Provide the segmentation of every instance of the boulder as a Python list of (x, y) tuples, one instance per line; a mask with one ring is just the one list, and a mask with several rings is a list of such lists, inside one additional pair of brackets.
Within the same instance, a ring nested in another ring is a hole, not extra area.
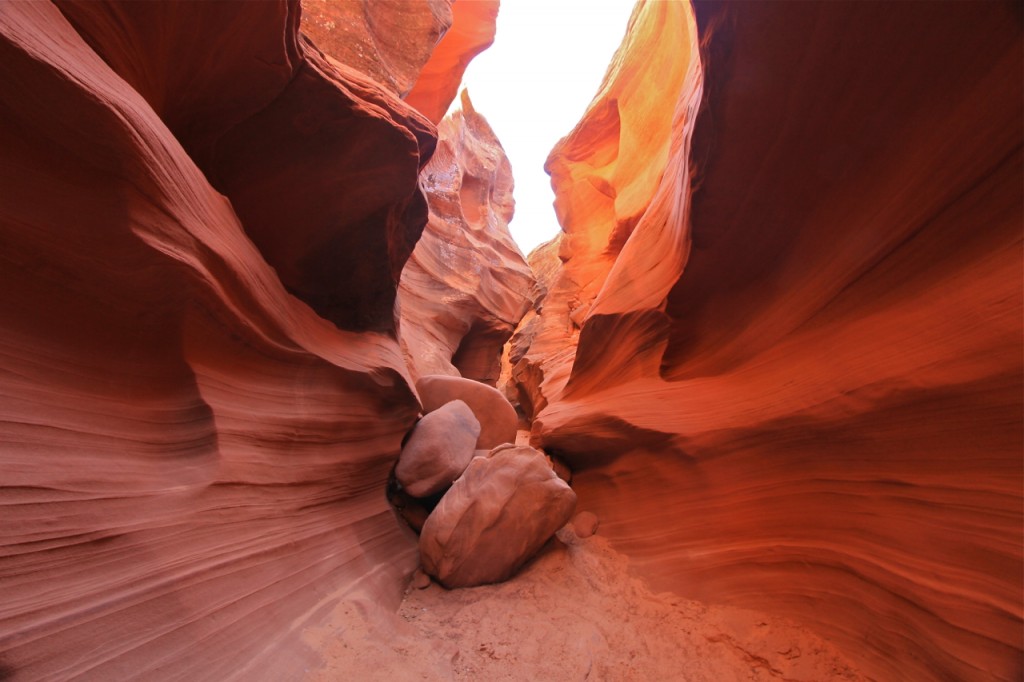
[(512, 576), (556, 531), (567, 523), (575, 510), (576, 495), (567, 484), (555, 475), (542, 453), (526, 445), (500, 449), (489, 458), (475, 457), (462, 475), (445, 495), (423, 526), (419, 544), (423, 569), (448, 588), (466, 587), (502, 581)]
[(489, 450), (502, 443), (515, 443), (518, 420), (515, 410), (501, 392), (491, 386), (465, 378), (443, 375), (427, 375), (416, 381), (416, 388), (422, 401), (424, 412), (429, 413), (454, 400), (464, 401), (470, 408), (480, 424), (480, 433), (475, 448)]
[(461, 475), (473, 457), (481, 426), (468, 405), (461, 400), (454, 400), (427, 414), (416, 425), (401, 452), (395, 471), (395, 476), (406, 492), (413, 497), (425, 497), (442, 491)]

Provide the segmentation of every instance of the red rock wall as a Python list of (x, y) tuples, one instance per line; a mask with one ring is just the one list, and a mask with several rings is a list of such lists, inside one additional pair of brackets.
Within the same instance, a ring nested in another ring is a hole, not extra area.
[[(384, 497), (384, 481), (419, 407), (392, 326), (397, 276), (426, 219), (426, 205), (417, 186), (417, 172), (433, 150), (434, 127), (384, 89), (325, 58), (299, 40), (297, 3), (0, 3), (0, 484), (0, 671), (20, 679), (164, 679), (288, 678), (318, 659), (300, 637), (305, 627), (323, 622), (340, 599), (364, 598), (396, 606), (402, 578), (415, 564), (415, 542), (403, 533)], [(355, 268), (343, 255), (358, 251)]]
[[(426, 220), (426, 203), (416, 184), (419, 169), (432, 152), (436, 137), (433, 126), (380, 85), (360, 73), (326, 57), (298, 36), (299, 5), (283, 1), (260, 3), (243, 11), (231, 3), (59, 2), (60, 10), (103, 60), (147, 100), (217, 190), (228, 196), (246, 231), (288, 290), (340, 327), (352, 330), (388, 331), (394, 328), (393, 305), (397, 280)], [(198, 41), (205, 49), (182, 50)]]
[(512, 173), (507, 157), (485, 118), (475, 111), (467, 94), (463, 90), (462, 109), (440, 123), (438, 149), (421, 174), (421, 185), (428, 199), (430, 215), (425, 230), (401, 276), (399, 295), (401, 317), (400, 340), (413, 375), (447, 374), (482, 381), (494, 386), (499, 376), (502, 348), (532, 302), (530, 296), (534, 281), (531, 270), (512, 239), (507, 227), (514, 210)]
[(440, 122), (456, 95), (465, 71), (472, 58), (491, 45), (495, 37), (499, 0), (463, 0), (452, 4), (452, 24), (431, 54), (429, 61), (422, 68), (414, 87), (406, 98), (406, 102), (417, 109), (436, 124)]
[[(453, 28), (454, 12), (459, 4), (449, 0), (301, 0), (301, 30), (323, 51), (338, 61), (359, 71), (401, 97), (405, 97), (419, 78), (424, 66), (431, 60), (438, 42)], [(454, 90), (449, 97), (449, 103), (454, 96)]]
[[(626, 145), (622, 97), (609, 104), (615, 69), (580, 126), (553, 151), (549, 164), (563, 228), (561, 281), (574, 280), (578, 291), (551, 289), (541, 316), (563, 339), (560, 357), (545, 349), (522, 390), (543, 396), (532, 439), (572, 462), (581, 507), (598, 511), (603, 529), (659, 588), (791, 617), (833, 640), (875, 679), (1018, 679), (1022, 673), (1022, 221), (1022, 61), (1020, 8), (999, 4), (750, 3), (697, 4), (703, 51), (705, 105), (696, 122), (672, 130), (673, 145), (682, 149), (691, 133), (696, 180), (691, 200), (685, 174), (662, 141), (652, 147), (650, 176), (670, 179), (641, 193), (613, 165)], [(658, 58), (641, 49), (618, 57), (624, 71), (644, 68)], [(659, 242), (641, 230), (655, 215)]]
[[(573, 363), (580, 331), (587, 319), (600, 311), (655, 311), (679, 274), (686, 256), (689, 171), (689, 142), (701, 92), (696, 26), (688, 3), (678, 0), (670, 2), (640, 2), (634, 10), (626, 37), (614, 57), (603, 84), (578, 125), (555, 146), (546, 163), (556, 197), (554, 206), (563, 231), (556, 242), (535, 253), (535, 268), (553, 273), (541, 278), (548, 281), (541, 317), (522, 330), (531, 340), (528, 350), (520, 350), (512, 375), (518, 383), (521, 402), (538, 412), (563, 389)], [(639, 357), (611, 364), (619, 371), (642, 371)], [(552, 269), (556, 254), (563, 266)]]

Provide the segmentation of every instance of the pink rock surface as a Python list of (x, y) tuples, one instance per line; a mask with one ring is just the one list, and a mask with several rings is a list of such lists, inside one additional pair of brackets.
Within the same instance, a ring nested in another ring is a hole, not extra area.
[[(319, 659), (300, 636), (345, 595), (361, 594), (394, 608), (415, 561), (415, 542), (403, 533), (382, 495), (385, 479), (420, 408), (393, 333), (341, 331), (288, 291), (289, 287), (318, 307), (327, 300), (308, 295), (318, 279), (332, 292), (347, 276), (352, 316), (332, 316), (341, 326), (389, 328), (398, 273), (426, 216), (415, 219), (418, 170), (433, 146), (432, 125), (379, 86), (324, 61), (298, 38), (298, 3), (30, 3), (0, 4), (0, 320), (0, 665), (19, 679), (171, 679), (288, 678)], [(317, 273), (316, 254), (358, 251), (360, 272)]]
[(502, 348), (531, 304), (532, 273), (507, 230), (513, 211), (511, 168), (501, 146), (485, 119), (474, 110), (466, 92), (462, 95), (462, 109), (440, 123), (437, 152), (421, 174), (421, 184), (428, 197), (430, 216), (422, 236), (402, 274), (399, 292), (401, 320), (400, 339), (414, 376), (433, 374), (459, 375), (494, 385), (499, 376)]
[(477, 441), (476, 449), (489, 450), (506, 443), (514, 443), (516, 439), (517, 417), (514, 409), (501, 393), (492, 387), (469, 379), (439, 375), (421, 377), (416, 383), (416, 389), (420, 396), (424, 411), (428, 413), (454, 400), (466, 401), (481, 425), (480, 435)]
[(419, 545), (423, 569), (448, 588), (466, 587), (502, 581), (512, 576), (573, 514), (577, 497), (568, 485), (554, 474), (541, 453), (526, 445), (502, 449), (488, 458), (476, 457), (430, 515), (422, 529)]
[(414, 427), (408, 440), (402, 449), (395, 471), (395, 477), (409, 495), (416, 497), (424, 497), (441, 492), (460, 476), (473, 457), (480, 432), (480, 424), (469, 407), (462, 400), (454, 400), (425, 415)]

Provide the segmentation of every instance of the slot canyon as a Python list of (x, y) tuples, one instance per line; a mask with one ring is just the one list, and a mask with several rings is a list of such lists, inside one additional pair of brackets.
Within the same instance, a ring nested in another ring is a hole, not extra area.
[[(0, 680), (1022, 680), (1024, 668), (1024, 17), (1020, 2), (951, 2), (638, 0), (598, 91), (540, 168), (513, 168), (479, 101), (459, 86), (468, 63), (496, 40), (498, 0), (270, 0), (262, 1), (0, 0)], [(524, 255), (508, 231), (515, 214), (514, 175), (549, 173), (559, 235)]]

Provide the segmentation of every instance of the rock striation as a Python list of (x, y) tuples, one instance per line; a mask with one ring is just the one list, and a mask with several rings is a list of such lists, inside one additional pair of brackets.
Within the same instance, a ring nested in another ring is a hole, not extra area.
[[(554, 246), (559, 262), (538, 316), (519, 331), (515, 378), (534, 415), (532, 442), (570, 462), (581, 504), (601, 517), (601, 532), (627, 553), (655, 587), (714, 602), (739, 604), (792, 618), (833, 641), (874, 679), (1018, 679), (1022, 672), (1022, 361), (1022, 43), (1019, 11), (1005, 4), (883, 6), (859, 3), (704, 3), (640, 2), (604, 83), (580, 124), (553, 151), (548, 163), (563, 233)], [(640, 86), (654, 76), (661, 87)]]
[(460, 376), (494, 385), (500, 376), (502, 348), (531, 304), (530, 296), (534, 282), (533, 274), (507, 229), (514, 210), (512, 173), (505, 153), (485, 119), (475, 111), (466, 91), (461, 96), (462, 109), (440, 123), (438, 150), (421, 175), (421, 185), (428, 198), (430, 214), (426, 227), (401, 276), (399, 295), (401, 318), (400, 340), (414, 376), (441, 374)]
[(0, 671), (17, 679), (201, 679), (286, 678), (320, 659), (301, 639), (340, 600), (357, 594), (396, 607), (404, 578), (416, 565), (415, 543), (397, 524), (380, 491), (420, 406), (393, 330), (398, 276), (428, 216), (417, 175), (436, 144), (434, 126), (383, 86), (320, 52), (299, 34), (299, 3), (283, 1), (254, 3), (33, 2), (0, 4), (0, 443)]
[[(289, 679), (324, 662), (311, 633), (336, 616), (356, 622), (355, 603), (393, 610), (417, 563), (416, 542), (381, 494), (417, 415), (462, 399), (480, 423), (443, 483), (420, 500), (391, 489), (420, 538), (424, 567), (449, 587), (507, 578), (581, 507), (572, 542), (614, 543), (657, 590), (790, 619), (830, 642), (872, 679), (1018, 680), (1024, 672), (1022, 361), (1022, 38), (1020, 10), (1011, 4), (725, 3), (641, 0), (595, 101), (548, 159), (563, 235), (524, 260), (506, 233), (513, 209), (511, 169), (493, 132), (464, 95), (462, 112), (440, 123), (466, 61), (493, 39), (496, 1), (343, 2), (303, 7), (296, 1), (202, 3), (44, 0), (0, 3), (0, 601), (0, 676), (18, 679)], [(701, 635), (691, 659), (700, 667), (708, 651), (768, 652), (749, 665), (766, 675), (797, 670), (800, 656), (771, 639), (746, 649)], [(519, 325), (508, 353), (514, 395), (532, 426), (532, 448), (517, 445), (518, 414), (496, 387), (502, 346)], [(437, 498), (471, 451), (475, 456), (439, 502)], [(603, 579), (581, 550), (585, 580)]]

